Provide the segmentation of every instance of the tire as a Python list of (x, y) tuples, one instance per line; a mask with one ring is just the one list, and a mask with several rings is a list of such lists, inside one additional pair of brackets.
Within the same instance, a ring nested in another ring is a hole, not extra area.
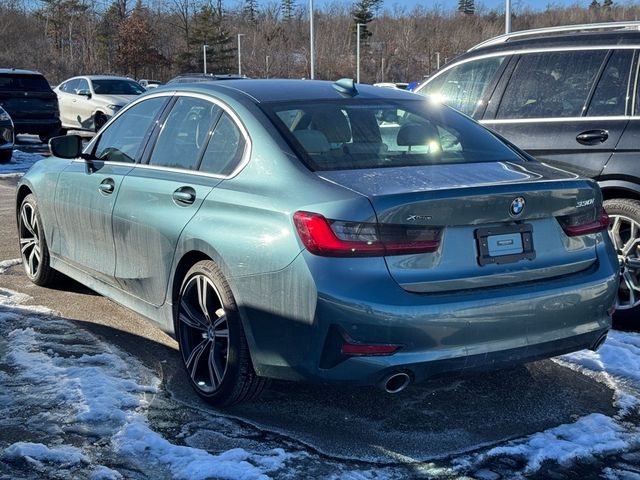
[(98, 132), (107, 121), (107, 117), (102, 113), (101, 112), (97, 112), (94, 116), (94, 128), (95, 132)]
[(175, 308), (176, 335), (179, 343), (183, 365), (189, 382), (199, 396), (209, 403), (216, 406), (227, 406), (247, 401), (257, 397), (266, 387), (268, 380), (257, 376), (253, 368), (246, 339), (235, 300), (228, 284), (214, 262), (207, 260), (197, 263), (188, 271), (181, 285)]
[(8, 149), (6, 150), (0, 150), (0, 164), (7, 163), (11, 162), (12, 154), (12, 149)]
[[(620, 261), (621, 281), (618, 296), (618, 304), (613, 319), (615, 326), (630, 327), (640, 327), (640, 201), (631, 199), (612, 199), (604, 202), (605, 209), (610, 217), (609, 233), (616, 249)], [(635, 238), (631, 238), (631, 233), (635, 231)]]
[(46, 241), (42, 227), (42, 223), (38, 208), (37, 202), (33, 194), (28, 194), (21, 204), (18, 216), (18, 228), (20, 248), (22, 262), (27, 276), (34, 284), (41, 286), (50, 286), (55, 282), (58, 277), (58, 273), (50, 267), (50, 258)]

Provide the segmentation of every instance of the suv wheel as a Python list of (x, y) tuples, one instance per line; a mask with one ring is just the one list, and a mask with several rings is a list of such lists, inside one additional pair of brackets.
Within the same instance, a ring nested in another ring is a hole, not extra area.
[(614, 322), (628, 322), (640, 315), (640, 201), (629, 199), (612, 199), (604, 202), (604, 206), (610, 218), (609, 233), (617, 252), (620, 266), (621, 279), (619, 288), (617, 309), (614, 318)]

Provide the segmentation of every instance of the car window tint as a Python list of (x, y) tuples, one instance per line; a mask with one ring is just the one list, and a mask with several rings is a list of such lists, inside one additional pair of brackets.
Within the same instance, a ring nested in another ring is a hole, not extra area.
[(174, 105), (163, 126), (150, 159), (150, 164), (175, 168), (193, 169), (197, 167), (200, 152), (209, 136), (213, 121), (217, 118), (221, 110), (219, 106), (202, 99), (187, 97), (179, 97)]
[(144, 88), (136, 82), (132, 80), (122, 79), (98, 79), (92, 81), (94, 91), (96, 94), (107, 95), (139, 95), (145, 92)]
[(488, 87), (505, 58), (501, 56), (468, 62), (454, 67), (443, 73), (427, 84), (416, 93), (434, 96), (446, 104), (461, 111), (466, 114), (472, 116), (478, 107)]
[(142, 147), (142, 143), (165, 102), (166, 97), (158, 97), (141, 102), (130, 108), (116, 119), (101, 135), (94, 150), (94, 156), (98, 159), (109, 161), (126, 162), (131, 163), (135, 161)]
[(78, 93), (81, 90), (90, 90), (89, 84), (87, 80), (85, 79), (79, 79), (77, 85), (75, 85), (74, 89), (74, 93)]
[(64, 92), (69, 93), (73, 92), (73, 87), (77, 82), (77, 80), (70, 80), (60, 85), (59, 90)]
[(628, 50), (618, 50), (613, 53), (599, 81), (588, 109), (587, 116), (602, 116), (625, 115), (626, 109), (628, 87), (630, 70), (632, 59), (632, 51)]
[(293, 145), (299, 145), (307, 156), (301, 156), (313, 170), (337, 170), (480, 162), (521, 161), (519, 155), (482, 127), (456, 111), (438, 104), (418, 99), (401, 101), (347, 100), (320, 102), (290, 102), (271, 105), (274, 120), (287, 135), (291, 135)]
[(239, 163), (243, 156), (246, 142), (239, 128), (227, 113), (223, 113), (215, 128), (204, 154), (200, 168), (200, 170), (205, 172), (223, 175), (229, 175)]
[(497, 118), (544, 118), (581, 116), (593, 82), (607, 53), (606, 51), (576, 51), (572, 52), (549, 52), (523, 55), (516, 67), (509, 81), (497, 112)]
[(49, 92), (51, 91), (51, 87), (42, 75), (32, 74), (0, 74), (0, 90), (11, 91)]

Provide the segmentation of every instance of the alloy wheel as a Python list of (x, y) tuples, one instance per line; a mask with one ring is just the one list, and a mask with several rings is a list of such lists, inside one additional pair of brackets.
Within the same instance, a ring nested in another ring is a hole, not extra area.
[(609, 234), (613, 242), (617, 252), (620, 269), (621, 278), (616, 309), (620, 310), (625, 310), (640, 305), (640, 224), (632, 219), (624, 215), (612, 214), (610, 218)]
[(179, 330), (181, 350), (185, 366), (195, 386), (204, 393), (208, 394), (217, 390), (225, 377), (228, 365), (229, 339), (228, 320), (220, 297), (213, 283), (206, 275), (198, 274), (190, 278), (183, 288), (179, 303)]
[(20, 242), (21, 254), (26, 273), (31, 278), (36, 277), (40, 268), (42, 252), (41, 254), (39, 223), (35, 208), (32, 204), (26, 202), (21, 206), (20, 217)]

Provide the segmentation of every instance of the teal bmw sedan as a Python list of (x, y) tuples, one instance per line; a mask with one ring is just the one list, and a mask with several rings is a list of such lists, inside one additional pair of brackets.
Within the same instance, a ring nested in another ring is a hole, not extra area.
[(351, 81), (245, 80), (162, 86), (135, 99), (110, 120), (83, 150), (79, 136), (58, 137), (50, 141), (52, 156), (35, 164), (18, 184), (16, 211), (23, 265), (30, 280), (41, 286), (54, 285), (60, 272), (154, 321), (178, 340), (186, 378), (201, 397), (215, 405), (229, 405), (257, 397), (270, 379), (376, 385), (393, 394), (435, 375), (508, 366), (578, 350), (599, 348), (609, 330), (618, 286), (618, 260), (607, 231), (608, 223), (597, 183), (540, 163), (458, 111), (405, 91), (355, 84)]

